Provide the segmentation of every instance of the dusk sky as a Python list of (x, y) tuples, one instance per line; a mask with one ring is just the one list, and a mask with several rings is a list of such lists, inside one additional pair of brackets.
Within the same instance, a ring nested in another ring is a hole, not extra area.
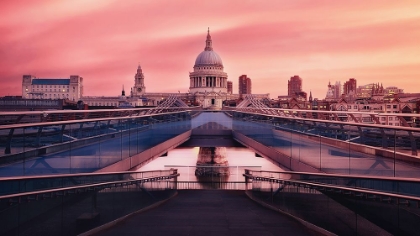
[(397, 86), (408, 92), (420, 92), (420, 1), (354, 0), (350, 1), (324, 0), (246, 1), (214, 1), (100, 0), (72, 0), (68, 1), (48, 0), (41, 1), (29, 0), (1, 0), (0, 5), (0, 96), (21, 95), (22, 74), (32, 74), (39, 78), (67, 78), (71, 75), (81, 75), (84, 79), (84, 96), (116, 96), (120, 94), (123, 84), (127, 92), (134, 84), (134, 74), (139, 63), (144, 71), (146, 92), (187, 92), (189, 85), (189, 72), (193, 71), (193, 65), (198, 54), (204, 50), (207, 28), (210, 27), (214, 50), (221, 57), (229, 80), (233, 81), (234, 93), (238, 92), (238, 76), (245, 74), (252, 79), (252, 93), (270, 93), (271, 98), (287, 94), (287, 81), (294, 75), (299, 75), (303, 80), (303, 90), (318, 98), (325, 98), (328, 82), (341, 81), (342, 85), (348, 78), (356, 78), (358, 86), (373, 83), (382, 83), (384, 87)]

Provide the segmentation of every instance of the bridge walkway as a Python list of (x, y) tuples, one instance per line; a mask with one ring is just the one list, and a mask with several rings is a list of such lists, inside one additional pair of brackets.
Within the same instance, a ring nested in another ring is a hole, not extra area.
[(204, 190), (181, 190), (178, 195), (164, 204), (158, 207), (145, 212), (134, 215), (113, 227), (100, 232), (96, 235), (197, 235), (215, 235), (219, 236), (228, 235), (238, 235), (242, 236), (251, 235), (315, 235), (315, 233), (306, 228), (293, 219), (279, 213), (263, 207), (255, 203), (246, 196), (244, 191), (226, 191)]

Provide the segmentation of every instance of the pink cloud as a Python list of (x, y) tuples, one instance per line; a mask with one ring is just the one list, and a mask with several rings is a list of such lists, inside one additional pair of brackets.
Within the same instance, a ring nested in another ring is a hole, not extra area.
[[(266, 3), (235, 1), (216, 1), (200, 3), (193, 1), (182, 4), (178, 2), (132, 1), (93, 1), (87, 6), (84, 1), (66, 1), (58, 3), (54, 1), (20, 1), (0, 2), (0, 14), (4, 16), (0, 22), (0, 57), (4, 59), (0, 65), (0, 95), (19, 95), (22, 75), (27, 73), (46, 78), (67, 77), (72, 74), (78, 74), (85, 78), (85, 95), (117, 95), (124, 84), (126, 89), (133, 85), (136, 67), (139, 62), (145, 72), (147, 92), (165, 92), (188, 91), (188, 72), (192, 71), (195, 58), (203, 49), (207, 27), (210, 26), (215, 51), (222, 57), (226, 71), (236, 90), (238, 75), (246, 74), (253, 79), (253, 93), (270, 93), (272, 98), (286, 93), (287, 79), (298, 73), (304, 80), (304, 90), (311, 90), (316, 97), (322, 98), (325, 94), (328, 81), (343, 81), (354, 76), (362, 84), (383, 81), (384, 85), (407, 86), (406, 92), (415, 87), (419, 76), (418, 67), (420, 32), (420, 14), (413, 10), (420, 7), (417, 1), (312, 1), (307, 0), (282, 2), (275, 1)], [(405, 78), (394, 85), (395, 78)]]

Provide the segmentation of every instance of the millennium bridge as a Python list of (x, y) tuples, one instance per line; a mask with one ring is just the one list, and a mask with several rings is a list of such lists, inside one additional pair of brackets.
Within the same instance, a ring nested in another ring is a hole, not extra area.
[[(162, 234), (245, 235), (250, 234), (287, 235), (417, 235), (420, 221), (420, 163), (418, 152), (420, 145), (420, 130), (411, 122), (420, 119), (419, 114), (401, 114), (280, 109), (268, 108), (249, 95), (243, 103), (234, 108), (227, 107), (222, 110), (203, 110), (197, 107), (188, 107), (174, 96), (157, 107), (132, 109), (1, 112), (0, 118), (0, 235), (108, 235), (123, 234), (158, 235)], [(180, 146), (208, 148), (238, 146), (244, 146), (278, 166), (282, 171), (268, 171), (255, 166), (203, 165), (185, 167), (182, 163), (159, 170), (139, 171), (140, 167)], [(208, 175), (200, 181), (182, 179), (181, 168), (189, 168)], [(380, 119), (387, 116), (399, 117), (403, 126), (380, 125)], [(239, 172), (235, 179), (224, 176)]]

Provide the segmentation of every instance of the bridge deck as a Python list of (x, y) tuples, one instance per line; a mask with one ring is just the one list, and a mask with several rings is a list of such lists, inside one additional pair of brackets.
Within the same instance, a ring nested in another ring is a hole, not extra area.
[(242, 236), (251, 235), (312, 235), (314, 234), (294, 220), (286, 216), (271, 210), (265, 208), (253, 202), (245, 195), (244, 191), (225, 191), (203, 190), (181, 190), (178, 195), (163, 205), (151, 210), (133, 216), (122, 222), (116, 226), (99, 233), (99, 235), (202, 235), (215, 235), (219, 236), (226, 235), (238, 235)]

